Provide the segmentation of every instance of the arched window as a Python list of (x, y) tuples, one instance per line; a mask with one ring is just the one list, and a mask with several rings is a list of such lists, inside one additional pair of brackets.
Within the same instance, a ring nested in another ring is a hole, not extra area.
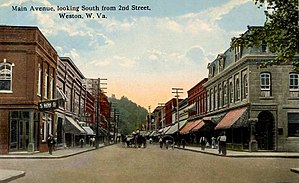
[(289, 88), (290, 96), (293, 97), (299, 97), (299, 73), (290, 73), (289, 76)]
[(230, 82), (229, 87), (230, 94), (229, 92), (230, 98), (230, 103), (233, 103), (234, 99), (233, 94), (234, 94), (234, 90), (232, 82)]
[(244, 95), (243, 97), (244, 99), (248, 97), (248, 80), (247, 75), (244, 75), (244, 81), (243, 79), (244, 83), (243, 85), (244, 87), (243, 91)]
[(271, 96), (271, 77), (270, 73), (261, 73), (260, 75), (260, 79), (261, 95), (263, 97), (267, 97)]
[(228, 98), (227, 91), (227, 86), (228, 85), (224, 84), (223, 91), (223, 104), (224, 106), (227, 105), (228, 101), (228, 99), (227, 96)]
[(240, 83), (238, 77), (235, 82), (235, 85), (236, 89), (235, 87), (236, 94), (235, 95), (236, 101), (240, 100), (240, 93), (241, 95), (240, 88)]
[(12, 90), (12, 68), (13, 64), (5, 62), (7, 61), (5, 59), (3, 63), (0, 63), (0, 92), (11, 92)]

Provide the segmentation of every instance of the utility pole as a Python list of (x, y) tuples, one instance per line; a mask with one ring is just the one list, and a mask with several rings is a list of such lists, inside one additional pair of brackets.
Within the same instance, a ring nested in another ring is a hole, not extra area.
[(165, 126), (163, 118), (164, 108), (165, 104), (163, 103), (158, 103), (158, 106), (162, 107), (161, 108), (161, 124), (162, 130)]
[[(101, 85), (107, 85), (107, 81), (107, 79), (105, 78), (98, 78), (97, 81), (97, 99), (96, 106), (97, 110), (96, 112), (97, 116), (96, 125), (96, 150), (99, 146), (99, 126), (101, 123), (101, 109), (100, 105), (101, 101), (101, 94), (103, 93), (107, 93), (103, 91), (105, 90), (103, 89), (107, 89), (107, 87), (101, 87)], [(106, 82), (100, 82), (102, 81), (106, 81)]]
[(178, 130), (178, 136), (179, 134), (180, 125), (179, 122), (179, 106), (178, 102), (179, 104), (178, 100), (180, 96), (181, 95), (178, 95), (183, 93), (183, 88), (172, 88), (172, 93), (174, 93), (175, 94), (177, 106), (176, 105), (177, 111), (177, 116)]
[(149, 113), (148, 124), (151, 128), (150, 131), (152, 129), (151, 122), (151, 113), (150, 109), (151, 111), (151, 106), (148, 106)]

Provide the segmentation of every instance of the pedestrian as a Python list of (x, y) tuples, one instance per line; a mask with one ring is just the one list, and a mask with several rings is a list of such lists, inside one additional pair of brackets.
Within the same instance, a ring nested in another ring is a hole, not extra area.
[(161, 137), (160, 138), (159, 140), (160, 148), (163, 148), (163, 141)]
[(50, 155), (52, 155), (52, 154), (54, 147), (55, 143), (56, 143), (54, 138), (52, 134), (49, 134), (48, 139), (47, 137), (48, 150)]
[(80, 143), (80, 147), (83, 148), (84, 142), (84, 140), (82, 136), (79, 141)]
[(183, 149), (185, 149), (186, 141), (184, 138), (182, 138), (181, 143), (183, 147)]
[(226, 136), (224, 130), (218, 138), (219, 138), (219, 154), (221, 154), (221, 153), (225, 156), (227, 154), (226, 145)]
[(205, 150), (206, 145), (207, 141), (205, 137), (203, 135), (200, 139), (201, 150)]
[(92, 137), (92, 146), (95, 147), (95, 137)]
[(215, 149), (216, 147), (216, 138), (214, 136), (210, 139), (212, 140), (211, 145), (212, 149)]

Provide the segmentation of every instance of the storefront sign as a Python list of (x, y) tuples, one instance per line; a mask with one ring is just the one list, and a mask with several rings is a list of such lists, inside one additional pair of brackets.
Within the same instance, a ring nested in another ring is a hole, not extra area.
[(58, 100), (51, 100), (47, 101), (39, 102), (38, 105), (39, 110), (43, 111), (48, 110), (53, 110), (58, 108)]

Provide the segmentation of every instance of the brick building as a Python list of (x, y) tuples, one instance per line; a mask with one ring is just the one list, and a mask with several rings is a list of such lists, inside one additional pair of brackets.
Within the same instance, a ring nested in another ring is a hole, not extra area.
[(38, 102), (53, 100), (55, 96), (57, 56), (57, 53), (37, 27), (9, 26), (0, 26), (0, 115), (0, 154), (6, 154), (13, 151), (28, 151), (32, 152), (36, 150), (43, 151), (47, 151), (47, 147), (46, 138), (49, 133), (53, 133), (54, 115), (54, 111), (47, 111), (39, 112), (38, 107)]

